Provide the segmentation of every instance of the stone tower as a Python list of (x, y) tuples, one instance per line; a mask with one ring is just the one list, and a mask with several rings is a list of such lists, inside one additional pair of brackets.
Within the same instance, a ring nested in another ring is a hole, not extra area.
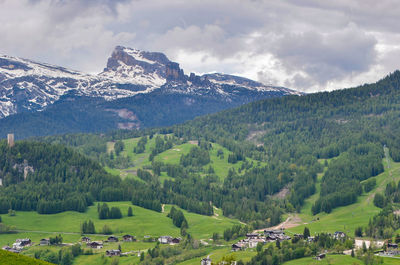
[(14, 134), (9, 134), (7, 135), (8, 145), (9, 147), (13, 147), (15, 143), (14, 142)]

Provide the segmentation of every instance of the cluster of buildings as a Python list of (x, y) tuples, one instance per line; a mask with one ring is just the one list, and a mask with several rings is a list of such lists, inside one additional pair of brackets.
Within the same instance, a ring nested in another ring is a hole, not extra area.
[(23, 248), (28, 247), (32, 245), (32, 241), (28, 238), (24, 238), (26, 239), (16, 239), (15, 243), (13, 243), (12, 247), (6, 246), (2, 247), (2, 249), (8, 251), (12, 252), (17, 253), (21, 252)]
[(158, 241), (162, 244), (171, 244), (169, 245), (179, 244), (182, 239), (179, 237), (174, 237), (176, 238), (169, 236), (162, 236), (158, 238)]
[(241, 240), (238, 242), (232, 245), (232, 251), (236, 251), (243, 250), (247, 248), (256, 248), (259, 243), (264, 244), (268, 242), (280, 241), (289, 240), (291, 239), (291, 237), (285, 234), (286, 233), (282, 230), (264, 230), (263, 234), (254, 233), (250, 233), (246, 234), (246, 238)]
[[(80, 240), (84, 243), (86, 243), (87, 247), (89, 247), (93, 249), (99, 249), (103, 248), (103, 242), (103, 241), (90, 241), (92, 240), (88, 237), (84, 237)], [(135, 242), (136, 240), (137, 239), (133, 236), (128, 234), (123, 236), (122, 237), (122, 241), (125, 242)], [(119, 238), (115, 236), (109, 236), (106, 241), (104, 241), (104, 243), (112, 243), (119, 242)], [(112, 250), (108, 256), (115, 256), (117, 252), (118, 253), (121, 254), (119, 250)], [(107, 256), (107, 251), (106, 254)]]
[(392, 257), (400, 255), (400, 251), (397, 243), (389, 243), (388, 242), (386, 251), (383, 251), (379, 252), (379, 255), (382, 256)]

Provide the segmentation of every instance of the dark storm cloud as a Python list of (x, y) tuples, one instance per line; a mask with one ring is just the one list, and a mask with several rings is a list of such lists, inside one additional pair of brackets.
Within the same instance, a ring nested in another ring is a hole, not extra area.
[(180, 61), (185, 70), (198, 72), (215, 71), (233, 73), (271, 83), (309, 91), (339, 88), (372, 81), (397, 68), (397, 58), (400, 48), (397, 44), (400, 38), (399, 18), (400, 8), (395, 0), (372, 1), (344, 0), (333, 1), (291, 0), (281, 1), (221, 0), (217, 1), (149, 0), (103, 0), (97, 1), (57, 0), (0, 0), (0, 34), (3, 38), (0, 44), (0, 52), (49, 62), (91, 72), (101, 71), (114, 46), (124, 45), (147, 50), (164, 51), (170, 58)]

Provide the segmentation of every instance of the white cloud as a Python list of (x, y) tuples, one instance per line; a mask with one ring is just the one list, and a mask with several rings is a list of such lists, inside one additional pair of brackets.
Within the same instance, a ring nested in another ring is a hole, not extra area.
[(105, 0), (96, 1), (62, 0), (0, 0), (0, 33), (2, 37), (0, 52), (7, 54), (48, 62), (88, 72), (100, 72), (115, 45), (124, 45), (141, 49), (165, 52), (168, 57), (181, 63), (185, 70), (200, 73), (214, 71), (236, 74), (269, 83), (310, 91), (342, 88), (374, 81), (398, 67), (397, 62), (400, 55), (400, 29), (397, 24), (400, 7), (394, 0), (383, 0), (378, 2), (370, 0), (341, 0), (335, 1), (297, 0), (275, 1), (239, 0), (200, 1), (164, 0), (123, 0), (119, 1)]

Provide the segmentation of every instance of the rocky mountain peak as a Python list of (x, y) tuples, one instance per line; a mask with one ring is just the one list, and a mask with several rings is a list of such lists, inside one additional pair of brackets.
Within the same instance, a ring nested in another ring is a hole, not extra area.
[(187, 76), (185, 76), (183, 71), (180, 67), (178, 63), (172, 62), (171, 62), (166, 65), (166, 80), (169, 81), (180, 81), (185, 82), (187, 78)]

